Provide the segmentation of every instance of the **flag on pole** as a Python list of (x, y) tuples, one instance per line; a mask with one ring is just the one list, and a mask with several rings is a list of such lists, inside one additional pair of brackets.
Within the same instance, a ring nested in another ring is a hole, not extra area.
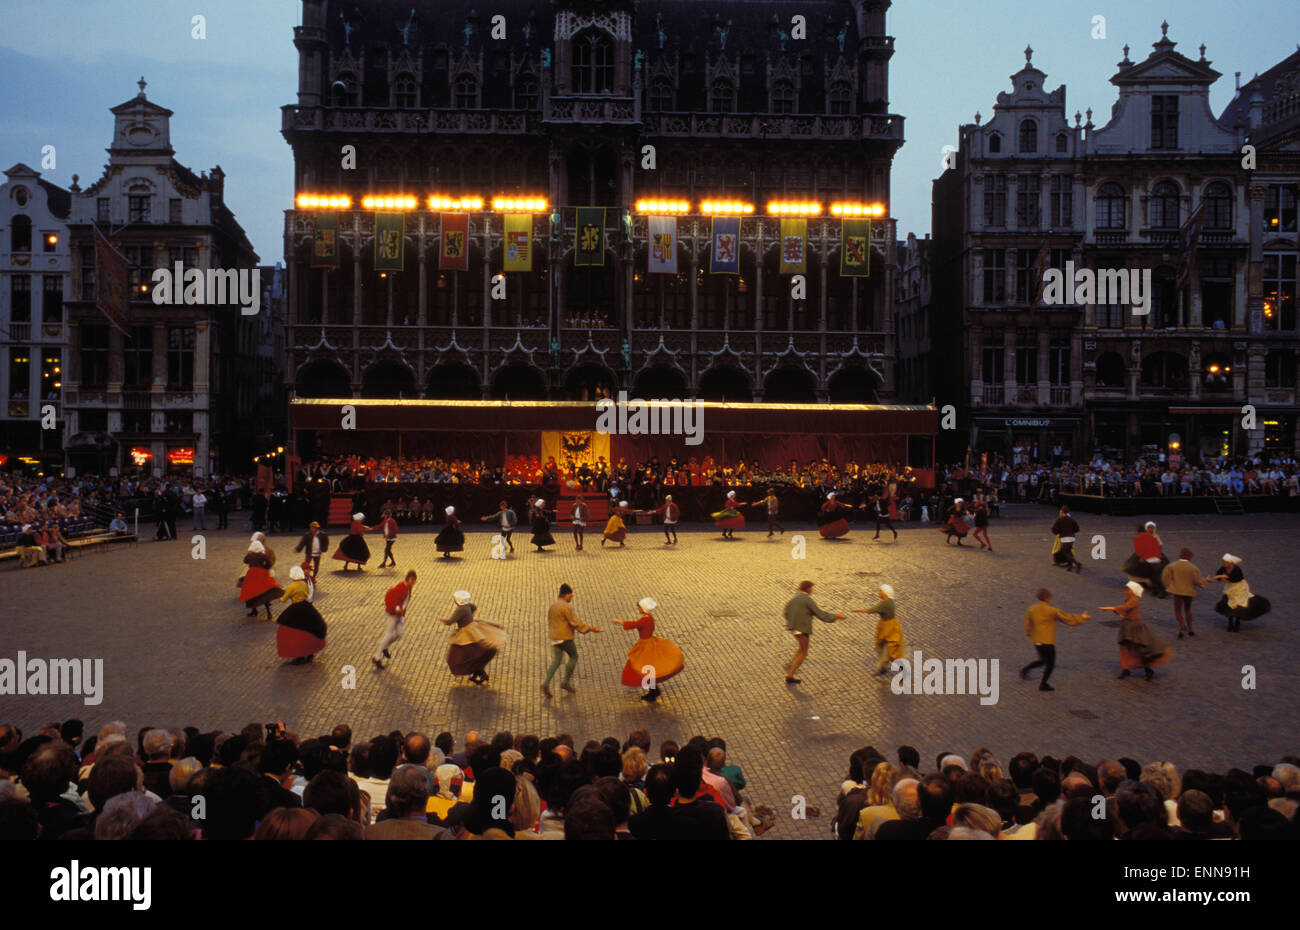
[[(1030, 307), (1035, 310), (1041, 305), (1045, 286), (1045, 274), (1049, 267), (1050, 253), (1049, 242), (1045, 239), (1031, 267), (1031, 279), (1035, 284), (1035, 295)], [(1073, 288), (1073, 283), (1067, 283), (1068, 287)]]
[(716, 274), (739, 274), (739, 247), (740, 217), (714, 217), (712, 223), (712, 240), (710, 272)]
[(338, 227), (338, 216), (336, 212), (313, 214), (313, 248), (311, 262), (312, 268), (335, 268), (339, 266)]
[(468, 216), (460, 213), (444, 213), (440, 215), (441, 229), (441, 242), (439, 266), (441, 270), (455, 270), (464, 271), (468, 270), (467, 254), (468, 244)]
[(506, 214), (504, 218), (504, 272), (518, 271), (527, 272), (532, 270), (531, 234), (533, 216), (530, 214)]
[(97, 227), (93, 227), (93, 245), (95, 256), (96, 278), (95, 305), (115, 327), (127, 335), (128, 289), (128, 262), (112, 245)]
[(404, 270), (404, 213), (375, 213), (375, 241), (374, 270), (382, 272), (400, 272)]
[(863, 218), (844, 218), (842, 222), (841, 265), (840, 272), (842, 276), (869, 277), (871, 228), (871, 220)]
[(648, 273), (678, 274), (677, 252), (677, 218), (673, 216), (652, 216), (648, 216), (649, 240)]
[(606, 217), (605, 207), (579, 207), (576, 211), (576, 221), (575, 266), (604, 266), (605, 221)]
[(807, 221), (803, 218), (782, 218), (780, 222), (781, 248), (779, 273), (784, 274), (802, 274), (806, 272), (806, 231)]
[(1189, 282), (1196, 255), (1199, 237), (1204, 215), (1204, 201), (1195, 209), (1184, 226), (1179, 230), (1178, 239), (1179, 258), (1176, 287), (1180, 291)]

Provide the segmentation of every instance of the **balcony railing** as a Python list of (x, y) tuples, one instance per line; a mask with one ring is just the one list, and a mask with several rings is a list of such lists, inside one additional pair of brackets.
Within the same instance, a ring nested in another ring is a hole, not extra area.
[(1179, 234), (1177, 230), (1166, 230), (1144, 229), (1140, 232), (1150, 245), (1168, 246), (1177, 245)]
[(1036, 405), (1038, 401), (1038, 390), (1036, 385), (1017, 385), (1015, 391), (1014, 402), (1019, 405)]
[(410, 109), (363, 107), (288, 106), (282, 107), (282, 132), (321, 131), (440, 134), (457, 135), (465, 134), (480, 135), (503, 134), (522, 135), (537, 129), (537, 116), (526, 111), (477, 109)]
[(837, 138), (902, 143), (904, 136), (904, 117), (896, 115), (782, 115), (760, 114), (647, 113), (642, 118), (645, 134), (663, 136), (774, 139), (832, 139)]
[(9, 330), (10, 341), (15, 342), (31, 342), (32, 327), (30, 323), (10, 323)]
[(1050, 404), (1054, 407), (1068, 406), (1071, 401), (1071, 389), (1067, 386), (1054, 386), (1050, 386)]
[(638, 98), (628, 97), (586, 96), (575, 95), (547, 97), (544, 102), (542, 118), (544, 122), (628, 124), (638, 122), (639, 114)]
[(1124, 230), (1097, 230), (1095, 233), (1095, 241), (1098, 246), (1121, 246), (1126, 244), (1128, 240), (1128, 233)]
[(1003, 385), (991, 385), (987, 384), (983, 386), (983, 404), (986, 406), (998, 406), (1004, 403), (1005, 390)]

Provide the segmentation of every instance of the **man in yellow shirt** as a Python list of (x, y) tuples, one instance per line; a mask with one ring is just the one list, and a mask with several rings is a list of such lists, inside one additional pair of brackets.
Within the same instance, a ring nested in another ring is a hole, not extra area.
[(1051, 606), (1051, 592), (1045, 588), (1040, 588), (1037, 593), (1038, 602), (1029, 608), (1025, 615), (1026, 634), (1037, 650), (1039, 658), (1021, 669), (1021, 680), (1027, 680), (1030, 671), (1039, 667), (1044, 668), (1039, 691), (1055, 691), (1047, 682), (1055, 666), (1055, 641), (1056, 623), (1061, 622), (1074, 626), (1091, 619), (1089, 614), (1068, 614)]
[(549, 685), (564, 657), (568, 656), (562, 688), (570, 693), (577, 690), (570, 684), (578, 660), (578, 655), (574, 639), (574, 630), (582, 633), (601, 632), (599, 628), (594, 626), (588, 627), (577, 618), (571, 605), (574, 596), (572, 588), (567, 584), (562, 584), (559, 590), (559, 597), (548, 610), (547, 618), (552, 657), (542, 689), (546, 698), (553, 697)]

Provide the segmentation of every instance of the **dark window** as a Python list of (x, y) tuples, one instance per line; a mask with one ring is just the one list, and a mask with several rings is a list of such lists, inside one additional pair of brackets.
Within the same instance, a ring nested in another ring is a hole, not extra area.
[(657, 111), (671, 111), (673, 107), (673, 86), (666, 80), (660, 79), (653, 82), (649, 89), (649, 109)]
[(774, 82), (771, 93), (771, 112), (779, 114), (790, 114), (795, 112), (796, 106), (796, 96), (793, 84), (785, 80)]
[(102, 225), (108, 225), (111, 221), (111, 202), (109, 198), (98, 198), (96, 203), (97, 209), (97, 222)]
[(1068, 175), (1055, 175), (1051, 177), (1050, 199), (1051, 224), (1052, 228), (1068, 227), (1072, 225), (1072, 177)]
[(1038, 137), (1036, 120), (1026, 119), (1019, 124), (1019, 153), (1034, 153), (1038, 152), (1037, 143)]
[(1038, 229), (1041, 224), (1041, 207), (1040, 203), (1041, 181), (1039, 175), (1027, 175), (1021, 174), (1018, 179), (1017, 188), (1017, 223), (1021, 229)]
[(1059, 133), (1056, 137), (1056, 153), (1068, 153), (1069, 143), (1068, 135), (1065, 133)]
[(1233, 196), (1231, 188), (1227, 184), (1220, 182), (1215, 182), (1207, 187), (1204, 197), (1205, 207), (1205, 214), (1204, 218), (1205, 228), (1213, 230), (1228, 230), (1232, 228), (1233, 210)]
[(1187, 381), (1187, 363), (1184, 357), (1175, 353), (1157, 352), (1143, 360), (1141, 371), (1141, 384), (1150, 387), (1160, 387), (1178, 391), (1186, 390)]
[(124, 339), (124, 387), (135, 389), (147, 389), (152, 385), (153, 377), (152, 363), (153, 351), (151, 326), (132, 326), (128, 337)]
[(1178, 145), (1178, 121), (1179, 99), (1177, 95), (1157, 95), (1152, 97), (1151, 111), (1152, 149), (1176, 149)]
[(179, 224), (183, 222), (182, 205), (182, 200), (178, 198), (171, 198), (169, 201), (169, 223), (174, 224)]
[(1179, 192), (1178, 188), (1174, 183), (1166, 181), (1155, 185), (1149, 202), (1150, 206), (1150, 227), (1154, 229), (1177, 229), (1180, 224), (1180, 215)]
[(1274, 349), (1267, 353), (1265, 361), (1265, 369), (1266, 387), (1275, 388), (1296, 388), (1296, 367), (1297, 357), (1295, 351), (1282, 349)]
[(989, 153), (1001, 153), (1001, 136), (997, 133), (992, 133), (989, 137)]
[(1102, 354), (1097, 360), (1096, 367), (1096, 381), (1098, 387), (1117, 388), (1122, 388), (1126, 386), (1127, 372), (1123, 358), (1119, 354), (1112, 352)]
[(59, 349), (44, 348), (42, 355), (40, 390), (43, 400), (59, 400), (62, 383), (61, 353)]
[(828, 101), (830, 115), (846, 115), (852, 112), (852, 89), (845, 83), (835, 83), (831, 88)]
[(1033, 265), (1037, 254), (1035, 250), (1025, 248), (1017, 249), (1016, 268), (1016, 303), (1028, 304), (1036, 294), (1030, 292), (1036, 285), (1033, 273)]
[(983, 290), (984, 304), (1002, 303), (1005, 299), (1006, 265), (1006, 252), (1002, 249), (984, 249)]
[(985, 330), (981, 355), (982, 375), (982, 381), (986, 384), (1002, 384), (1005, 380), (1005, 352), (1003, 342), (1003, 332), (999, 329)]
[(1296, 330), (1297, 256), (1293, 253), (1265, 253), (1264, 258), (1263, 285), (1264, 299), (1264, 330), (1290, 332)]
[(1297, 228), (1297, 190), (1294, 185), (1276, 184), (1268, 187), (1266, 193), (1264, 211), (1265, 230), (1271, 232), (1295, 232)]
[(84, 324), (79, 327), (80, 337), (80, 384), (89, 387), (102, 387), (106, 385), (108, 372), (109, 335), (107, 325)]
[(735, 91), (731, 81), (720, 79), (713, 82), (710, 89), (711, 111), (715, 113), (730, 113), (735, 111)]
[(29, 398), (31, 368), (30, 349), (23, 347), (14, 347), (10, 349), (9, 368), (9, 388), (10, 398), (18, 400), (24, 400)]
[(455, 107), (460, 109), (473, 108), (477, 106), (477, 82), (472, 76), (463, 75), (456, 79), (455, 88), (455, 98), (454, 103)]
[(1051, 384), (1058, 386), (1065, 386), (1070, 384), (1070, 362), (1071, 354), (1069, 330), (1053, 330), (1049, 350), (1049, 380)]
[(128, 222), (141, 222), (148, 221), (151, 215), (150, 206), (151, 197), (147, 194), (129, 194), (128, 199)]
[(63, 277), (59, 275), (45, 275), (43, 279), (42, 312), (42, 322), (47, 323), (61, 323), (63, 319)]
[(42, 234), (42, 247), (44, 252), (48, 253), (52, 253), (57, 250), (59, 238), (57, 232), (47, 231)]
[(339, 75), (331, 85), (331, 101), (333, 106), (357, 106), (358, 86), (356, 76), (348, 71)]
[[(1107, 287), (1107, 295), (1108, 303), (1096, 305), (1096, 324), (1098, 328), (1109, 329), (1123, 329), (1125, 316), (1129, 306), (1121, 303), (1116, 298), (1115, 289)], [(1098, 255), (1096, 267), (1100, 269), (1123, 269), (1125, 264), (1123, 255), (1113, 254), (1111, 255)]]
[(1027, 327), (1022, 327), (1017, 330), (1017, 338), (1015, 359), (1016, 367), (1016, 384), (1026, 386), (1037, 384), (1038, 379), (1038, 354), (1037, 335), (1035, 331)]
[(1200, 261), (1199, 276), (1202, 292), (1202, 325), (1216, 329), (1229, 329), (1233, 326), (1235, 285), (1232, 259), (1208, 258)]
[(88, 241), (82, 244), (79, 250), (81, 258), (81, 282), (80, 294), (82, 300), (90, 301), (95, 299), (96, 283), (95, 251), (92, 243)]
[(176, 390), (191, 390), (193, 385), (195, 330), (191, 327), (171, 327), (168, 332), (168, 388)]
[(1001, 227), (1006, 225), (1006, 189), (1007, 183), (1005, 175), (987, 175), (985, 181), (984, 203), (985, 219), (985, 225), (992, 227)]
[(1096, 229), (1119, 230), (1126, 228), (1126, 209), (1127, 201), (1125, 191), (1118, 183), (1106, 183), (1099, 187), (1096, 197)]
[(393, 87), (393, 98), (394, 106), (400, 108), (415, 108), (418, 104), (418, 88), (414, 79), (409, 75), (401, 75), (395, 81)]
[(521, 75), (516, 85), (515, 108), (523, 110), (536, 110), (538, 103), (538, 82), (530, 75)]
[(1152, 305), (1150, 314), (1144, 320), (1149, 319), (1152, 328), (1169, 328), (1177, 326), (1180, 318), (1179, 307), (1179, 292), (1177, 286), (1177, 278), (1175, 270), (1168, 266), (1159, 266), (1154, 271), (1152, 281), (1153, 294), (1151, 296)]
[(573, 92), (583, 94), (610, 93), (613, 83), (613, 57), (612, 44), (608, 34), (600, 30), (587, 29), (572, 39), (572, 76)]
[(31, 252), (32, 225), (30, 218), (23, 215), (15, 215), (12, 220), (11, 231), (11, 252)]
[(15, 274), (10, 277), (11, 286), (10, 309), (10, 321), (16, 323), (29, 323), (31, 319), (31, 276), (26, 274)]

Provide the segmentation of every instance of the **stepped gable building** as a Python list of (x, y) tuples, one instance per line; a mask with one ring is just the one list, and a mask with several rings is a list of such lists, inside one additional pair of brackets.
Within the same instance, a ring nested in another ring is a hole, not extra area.
[[(154, 304), (154, 269), (215, 270), (253, 270), (258, 256), (223, 199), (225, 175), (219, 166), (199, 176), (178, 162), (170, 142), (171, 111), (147, 99), (142, 77), (137, 95), (112, 109), (115, 130), (103, 176), (83, 190), (74, 175), (69, 222), (72, 277), (67, 305), (68, 325), (64, 428), (68, 465), (78, 473), (108, 474), (112, 469), (141, 469), (147, 473), (190, 472), (203, 476), (226, 469), (243, 471), (249, 469), (258, 415), (254, 391), (237, 388), (251, 378), (256, 340), (262, 322), (242, 313), (233, 295), (194, 294), (199, 303)], [(117, 319), (111, 319), (97, 290), (115, 279), (97, 260), (96, 229), (104, 235), (124, 261), (125, 301)]]
[[(936, 287), (944, 313), (962, 313), (961, 325), (935, 334), (966, 359), (962, 381), (938, 384), (942, 396), (960, 397), (969, 431), (961, 437), (975, 450), (1082, 461), (1095, 452), (1130, 459), (1140, 454), (1179, 453), (1196, 459), (1294, 446), (1294, 427), (1243, 429), (1242, 406), (1263, 403), (1267, 358), (1282, 343), (1289, 345), (1294, 379), (1294, 318), (1289, 335), (1269, 325), (1260, 296), (1251, 296), (1251, 246), (1261, 224), (1251, 196), (1258, 179), (1241, 164), (1245, 133), (1211, 113), (1208, 90), (1219, 77), (1204, 55), (1194, 60), (1177, 52), (1166, 23), (1150, 55), (1138, 63), (1125, 56), (1111, 80), (1120, 90), (1107, 125), (1094, 128), (1091, 111), (1068, 122), (1064, 89), (1043, 93), (1043, 74), (1029, 64), (1016, 75), (1014, 94), (1000, 96), (992, 121), (962, 126), (958, 165), (935, 182)], [(1076, 270), (1124, 270), (1150, 276), (1149, 313), (1139, 315), (1121, 295), (1094, 293), (1094, 302), (1076, 303), (1073, 281), (1063, 302), (1045, 303), (1037, 285), (1043, 268), (1066, 269), (1069, 261)]]
[[(889, 0), (533, 2), (404, 4), (306, 0), (294, 40), (301, 61), (298, 102), (283, 108), (283, 134), (294, 150), (297, 203), (286, 212), (285, 251), (289, 288), (286, 382), (302, 397), (589, 399), (628, 390), (635, 396), (739, 400), (881, 402), (893, 398), (892, 220), (874, 219), (868, 277), (840, 275), (840, 218), (829, 215), (832, 202), (888, 204), (891, 159), (903, 142), (903, 119), (889, 112), (888, 71), (894, 40), (885, 33)], [(806, 295), (792, 299), (791, 274), (780, 274), (780, 221), (766, 207), (777, 201), (821, 201), (824, 213), (807, 221)], [(700, 205), (720, 200), (754, 204), (740, 224), (738, 274), (710, 273), (711, 220)], [(402, 271), (375, 269), (375, 216), (363, 197), (414, 197), (404, 215)], [(448, 269), (440, 237), (448, 207), (428, 208), (429, 195), (487, 201), (467, 216), (465, 270)], [(531, 213), (531, 270), (504, 270), (503, 235), (505, 212)], [(689, 202), (668, 249), (635, 203), (645, 198)], [(575, 260), (577, 209), (605, 207), (602, 243), (581, 267)], [(331, 267), (314, 267), (313, 234), (337, 222), (337, 254)], [(348, 196), (348, 208), (304, 209), (302, 196)], [(497, 196), (544, 199), (546, 204), (493, 210)], [(658, 261), (676, 259), (677, 273), (649, 273), (652, 248)], [(794, 38), (794, 16), (805, 17), (806, 37)], [(345, 146), (355, 146), (355, 169), (345, 165)]]
[(20, 162), (4, 172), (7, 181), (0, 185), (0, 401), (0, 456), (8, 456), (5, 466), (28, 465), (49, 471), (62, 467), (62, 430), (42, 428), (52, 411), (56, 424), (62, 420), (62, 368), (67, 348), (63, 306), (70, 266), (67, 227), (71, 193), (43, 179), (39, 172)]

